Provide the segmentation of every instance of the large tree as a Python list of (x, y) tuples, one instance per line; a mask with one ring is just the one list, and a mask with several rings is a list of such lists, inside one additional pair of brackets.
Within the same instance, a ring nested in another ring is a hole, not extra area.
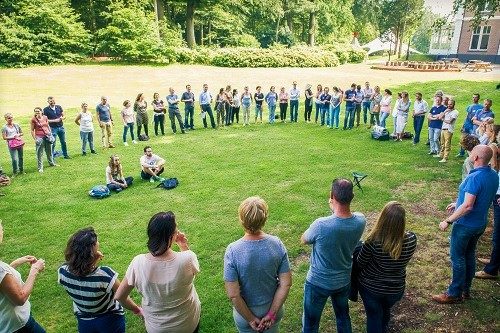
[(462, 9), (472, 12), (474, 15), (472, 22), (473, 25), (476, 26), (486, 19), (495, 15), (496, 11), (500, 9), (500, 0), (453, 0), (453, 9), (454, 13), (458, 12)]

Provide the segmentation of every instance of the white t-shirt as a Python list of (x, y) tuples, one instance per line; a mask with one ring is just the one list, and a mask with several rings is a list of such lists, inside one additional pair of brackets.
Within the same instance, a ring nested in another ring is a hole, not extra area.
[(140, 159), (141, 168), (143, 166), (144, 166), (155, 167), (161, 159), (158, 155), (152, 154), (152, 156), (150, 157), (143, 155)]
[(135, 257), (130, 264), (125, 275), (130, 286), (134, 286), (142, 297), (142, 306), (144, 314), (146, 329), (148, 333), (178, 333), (193, 332), (199, 323), (200, 318), (201, 306), (199, 298), (193, 283), (195, 275), (200, 272), (199, 265), (196, 255), (191, 251), (174, 252), (174, 258), (170, 260), (157, 260), (149, 254), (141, 254)]
[(92, 119), (92, 114), (89, 112), (81, 112), (80, 115), (80, 131), (83, 132), (93, 132), (94, 130)]
[(453, 133), (455, 125), (456, 120), (458, 117), (458, 112), (457, 110), (453, 110), (449, 112), (446, 112), (444, 119), (446, 121), (451, 121), (451, 124), (449, 124), (443, 121), (442, 128), (442, 129), (446, 129), (451, 133)]
[[(0, 292), (0, 333), (11, 333), (25, 326), (29, 319), (30, 315), (30, 302), (26, 301), (22, 306), (15, 306), (4, 294)], [(10, 266), (2, 261), (0, 261), (0, 284), (7, 274), (11, 274), (13, 277), (19, 284), (24, 285), (20, 273)]]
[(117, 180), (122, 180), (121, 177), (120, 173), (118, 173), (114, 175), (111, 174), (111, 167), (108, 165), (106, 168), (105, 173), (106, 171), (106, 184), (108, 184), (112, 183), (112, 180), (119, 181)]

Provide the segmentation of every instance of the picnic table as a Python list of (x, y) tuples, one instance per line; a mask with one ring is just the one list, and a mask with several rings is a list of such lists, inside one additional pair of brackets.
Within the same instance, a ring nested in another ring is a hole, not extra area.
[(478, 71), (483, 68), (486, 73), (488, 70), (492, 71), (493, 69), (491, 62), (484, 62), (480, 61), (482, 62), (477, 62), (473, 64), (472, 71)]

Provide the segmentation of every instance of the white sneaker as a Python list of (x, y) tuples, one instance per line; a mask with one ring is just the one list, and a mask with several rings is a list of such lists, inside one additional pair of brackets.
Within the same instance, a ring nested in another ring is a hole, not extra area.
[(126, 142), (124, 142), (124, 146), (128, 146), (130, 145)]
[(38, 171), (39, 173), (43, 173), (43, 169), (39, 169)]
[(133, 145), (134, 144), (137, 144), (136, 140), (132, 140)]
[(444, 159), (442, 159), (438, 162), (442, 163), (446, 163), (447, 161), (447, 160), (443, 158)]
[(437, 154), (433, 155), (433, 157), (438, 158), (438, 157), (441, 158), (441, 155), (440, 154)]

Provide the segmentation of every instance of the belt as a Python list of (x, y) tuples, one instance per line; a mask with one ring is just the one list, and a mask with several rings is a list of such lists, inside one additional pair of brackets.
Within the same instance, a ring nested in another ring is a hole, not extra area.
[(447, 127), (446, 129), (441, 129), (444, 131), (448, 131)]

